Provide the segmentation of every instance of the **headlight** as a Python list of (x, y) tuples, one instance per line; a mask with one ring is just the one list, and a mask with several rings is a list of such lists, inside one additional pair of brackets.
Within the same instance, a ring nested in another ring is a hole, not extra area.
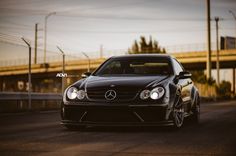
[(163, 87), (158, 87), (154, 88), (154, 89), (150, 91), (151, 90), (143, 90), (140, 94), (140, 98), (143, 100), (145, 100), (149, 98), (149, 97), (154, 100), (160, 99), (163, 95), (164, 95), (165, 91)]
[(140, 94), (140, 98), (144, 100), (149, 98), (150, 96), (150, 91), (148, 90), (143, 90)]
[(79, 90), (77, 96), (77, 97), (79, 100), (83, 100), (86, 96), (86, 92), (83, 90)]
[(77, 88), (73, 87), (70, 87), (67, 91), (67, 97), (72, 100), (76, 98), (78, 94), (78, 92)]
[(163, 87), (156, 87), (158, 88), (154, 88), (150, 93), (150, 98), (154, 100), (159, 99), (164, 95), (165, 91)]

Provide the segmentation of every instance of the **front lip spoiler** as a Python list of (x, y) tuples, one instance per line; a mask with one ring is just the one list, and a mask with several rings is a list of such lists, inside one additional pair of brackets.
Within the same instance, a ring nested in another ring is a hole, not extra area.
[(142, 103), (138, 104), (130, 104), (126, 103), (122, 104), (112, 103), (103, 103), (87, 102), (66, 102), (68, 103), (63, 103), (63, 105), (67, 107), (68, 105), (68, 107), (71, 106), (86, 106), (84, 107), (88, 106), (86, 107), (93, 106), (104, 106), (113, 107), (118, 106), (133, 107), (167, 107), (168, 105), (168, 103), (151, 104), (146, 104)]
[(174, 125), (173, 121), (169, 120), (165, 121), (153, 122), (95, 122), (83, 121), (83, 122), (67, 120), (61, 120), (61, 125), (65, 125), (66, 127), (66, 125), (81, 126), (103, 126), (110, 127), (108, 126), (115, 127), (128, 127), (139, 126), (137, 127), (144, 126), (172, 126)]

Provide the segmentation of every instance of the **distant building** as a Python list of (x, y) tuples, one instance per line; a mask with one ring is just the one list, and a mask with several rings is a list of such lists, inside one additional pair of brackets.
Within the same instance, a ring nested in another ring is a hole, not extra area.
[(225, 36), (226, 37), (221, 37), (220, 40), (220, 46), (221, 44), (220, 49), (223, 50), (232, 49), (236, 49), (236, 38), (235, 37)]

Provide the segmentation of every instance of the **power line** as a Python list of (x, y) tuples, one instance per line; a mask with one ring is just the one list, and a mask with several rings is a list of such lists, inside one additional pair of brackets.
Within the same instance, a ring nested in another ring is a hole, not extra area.
[(204, 21), (204, 19), (200, 18), (193, 18), (195, 19), (191, 18), (157, 18), (147, 17), (143, 17), (129, 16), (131, 17), (123, 16), (113, 16), (105, 15), (107, 16), (103, 15), (102, 16), (94, 15), (87, 15), (71, 14), (64, 14), (59, 12), (56, 16), (72, 17), (79, 18), (94, 19), (98, 19), (115, 20), (136, 20), (141, 21), (139, 20), (144, 21)]
[(21, 41), (20, 38), (15, 36), (8, 35), (0, 33), (0, 38), (3, 40), (15, 42), (21, 43), (22, 39)]
[(9, 16), (13, 14), (18, 15), (27, 15), (31, 16), (36, 15), (44, 15), (48, 12), (50, 12), (50, 10), (40, 10), (24, 9), (8, 8), (0, 8), (1, 9), (0, 12), (1, 12), (0, 16), (4, 16), (5, 13), (9, 14), (7, 15)]
[[(126, 20), (151, 21), (170, 21), (177, 22), (175, 21), (181, 22), (202, 21), (206, 20), (203, 18), (180, 18), (172, 17), (174, 18), (149, 17), (145, 17), (129, 16), (131, 17), (125, 16), (119, 16), (101, 15), (86, 15), (66, 13), (62, 11), (57, 11), (57, 15), (54, 16), (74, 17), (77, 18), (96, 19), (116, 20)], [(29, 16), (36, 15), (45, 15), (49, 12), (52, 12), (49, 10), (33, 10), (27, 9), (29, 10), (6, 8), (1, 8), (2, 15), (4, 15), (4, 11), (6, 13), (17, 13), (31, 15)], [(223, 19), (226, 20), (234, 20), (230, 18), (226, 18), (228, 19)], [(98, 9), (106, 8), (107, 7), (102, 7)], [(95, 8), (90, 8), (93, 9), (97, 9)]]
[(33, 31), (33, 28), (32, 30), (28, 28), (19, 27), (5, 26), (1, 26), (0, 24), (0, 28), (7, 29), (12, 29), (17, 30), (15, 29), (20, 30), (29, 31)]
[(1, 19), (1, 22), (5, 21), (4, 22), (4, 23), (8, 23), (13, 25), (16, 26), (16, 25), (19, 26), (27, 28), (32, 28), (32, 26), (20, 23), (18, 23), (14, 21), (15, 22), (5, 19)]
[[(21, 42), (20, 37), (13, 36), (0, 33), (0, 42), (9, 44), (19, 46), (28, 47), (26, 46)], [(51, 53), (58, 54), (57, 52), (51, 51), (48, 50), (47, 52)], [(44, 49), (41, 48), (37, 48), (41, 51)], [(34, 47), (33, 44), (32, 47)]]
[(3, 40), (0, 38), (0, 42), (12, 45), (17, 46), (28, 47), (22, 44), (16, 43), (15, 43), (11, 41)]

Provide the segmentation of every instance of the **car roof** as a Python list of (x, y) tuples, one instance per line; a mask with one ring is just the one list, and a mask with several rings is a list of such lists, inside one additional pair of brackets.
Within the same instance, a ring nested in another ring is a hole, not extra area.
[(167, 54), (128, 54), (126, 55), (114, 56), (110, 58), (133, 58), (148, 57), (155, 57), (162, 58), (166, 58), (170, 59), (173, 58), (171, 55)]

